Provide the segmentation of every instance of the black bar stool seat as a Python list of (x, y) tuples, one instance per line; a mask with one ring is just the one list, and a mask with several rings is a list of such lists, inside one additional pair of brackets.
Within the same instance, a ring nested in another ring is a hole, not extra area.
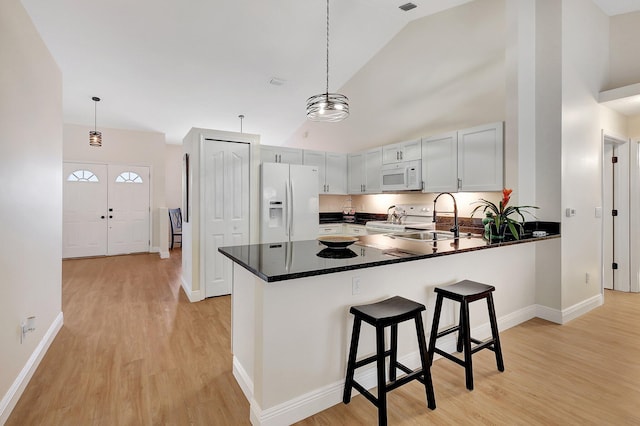
[[(465, 280), (452, 285), (434, 288), (437, 296), (429, 343), (428, 354), (429, 366), (432, 365), (434, 354), (436, 353), (465, 367), (466, 388), (473, 391), (472, 355), (483, 349), (489, 349), (495, 353), (497, 368), (500, 372), (504, 371), (504, 366), (492, 294), (496, 287), (468, 280)], [(492, 335), (490, 339), (482, 341), (471, 337), (470, 332), (469, 303), (486, 298)], [(442, 305), (444, 297), (460, 303), (460, 317), (459, 324), (438, 332), (439, 323)], [(457, 344), (457, 352), (465, 352), (463, 360), (448, 353), (436, 347), (436, 339), (458, 331)], [(474, 343), (474, 348), (470, 345)]]
[[(379, 302), (371, 304), (351, 307), (349, 312), (354, 315), (354, 321), (343, 398), (345, 405), (350, 402), (352, 388), (355, 388), (378, 408), (378, 419), (379, 425), (387, 425), (387, 413), (386, 394), (390, 391), (413, 380), (419, 380), (425, 387), (428, 406), (431, 410), (436, 408), (433, 386), (427, 357), (426, 342), (422, 320), (422, 312), (426, 309), (424, 305), (398, 296)], [(415, 321), (416, 331), (421, 361), (421, 367), (414, 371), (397, 361), (397, 350), (398, 324), (411, 319)], [(376, 328), (376, 354), (356, 362), (360, 330), (362, 320)], [(377, 382), (378, 396), (376, 397), (360, 384), (354, 380), (355, 369), (374, 362), (377, 366)], [(391, 334), (390, 349), (385, 351), (384, 332), (385, 327), (391, 327)], [(385, 359), (388, 355), (390, 357), (389, 376), (389, 382), (387, 382), (385, 372)], [(399, 378), (395, 377), (397, 368), (406, 374)]]

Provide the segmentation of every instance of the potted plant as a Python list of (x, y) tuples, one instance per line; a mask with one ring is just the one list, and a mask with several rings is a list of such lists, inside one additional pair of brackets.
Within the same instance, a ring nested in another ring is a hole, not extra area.
[[(508, 206), (512, 189), (505, 188), (502, 192), (503, 196), (498, 205), (485, 199), (481, 199), (473, 204), (480, 204), (474, 208), (471, 214), (472, 218), (477, 211), (482, 210), (486, 217), (482, 220), (485, 227), (485, 236), (491, 239), (503, 239), (507, 227), (514, 238), (519, 239), (525, 220), (524, 213), (530, 214), (531, 216), (536, 217), (527, 209), (539, 209), (535, 206)], [(516, 218), (511, 217), (513, 214)], [(493, 230), (495, 226), (495, 233)]]

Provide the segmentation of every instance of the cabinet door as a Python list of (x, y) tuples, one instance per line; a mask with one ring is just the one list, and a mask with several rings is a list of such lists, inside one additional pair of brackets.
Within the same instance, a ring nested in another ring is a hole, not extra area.
[(451, 132), (442, 135), (426, 138), (422, 140), (422, 162), (423, 192), (433, 193), (436, 192), (456, 192), (458, 188), (457, 163), (457, 132)]
[(327, 192), (327, 187), (325, 182), (326, 176), (326, 171), (325, 160), (326, 156), (325, 152), (317, 151), (304, 150), (303, 155), (303, 165), (310, 165), (318, 167), (318, 193), (322, 194)]
[(260, 145), (260, 153), (261, 163), (268, 162), (295, 164), (303, 164), (303, 154), (301, 149), (279, 147), (264, 145)]
[(260, 155), (261, 163), (270, 162), (274, 162), (272, 163), (278, 162), (278, 154), (277, 147), (270, 146), (264, 145), (260, 145)]
[(327, 152), (325, 159), (326, 172), (325, 177), (326, 193), (333, 194), (347, 194), (347, 155), (345, 154)]
[(382, 193), (381, 186), (382, 178), (381, 180), (382, 157), (382, 148), (378, 148), (365, 152), (365, 192), (370, 193)]
[(347, 224), (344, 225), (345, 229), (345, 234), (348, 235), (366, 235), (368, 234), (365, 226), (361, 225)]
[(355, 153), (353, 154), (348, 154), (348, 194), (359, 194), (364, 192), (364, 169), (365, 161), (364, 163), (365, 153)]
[(382, 160), (383, 164), (389, 164), (396, 163), (401, 161), (401, 144), (397, 143), (398, 144), (394, 144), (386, 145), (382, 147)]
[(289, 148), (280, 148), (279, 152), (280, 158), (279, 162), (283, 163), (292, 164), (303, 164), (303, 153), (301, 149)]
[(498, 191), (503, 189), (503, 123), (499, 122), (458, 131), (458, 176), (460, 180), (459, 190), (469, 192), (492, 191)]
[(420, 160), (422, 156), (421, 143), (421, 138), (413, 141), (404, 142), (401, 147), (401, 154), (400, 154), (402, 161)]

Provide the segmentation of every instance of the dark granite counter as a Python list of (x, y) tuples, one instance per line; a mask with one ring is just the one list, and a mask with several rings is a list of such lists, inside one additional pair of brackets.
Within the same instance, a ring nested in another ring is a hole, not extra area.
[(358, 269), (460, 253), (539, 241), (549, 239), (560, 238), (560, 234), (550, 234), (544, 237), (526, 237), (520, 240), (498, 242), (490, 242), (478, 236), (464, 236), (456, 240), (422, 241), (411, 241), (391, 238), (384, 235), (372, 235), (358, 236), (358, 242), (344, 249), (329, 249), (316, 240), (270, 244), (259, 244), (225, 247), (219, 248), (219, 252), (267, 282), (272, 282)]

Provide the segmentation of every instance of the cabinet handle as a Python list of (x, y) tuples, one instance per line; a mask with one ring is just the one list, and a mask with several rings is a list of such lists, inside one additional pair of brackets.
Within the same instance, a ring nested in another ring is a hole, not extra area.
[(328, 194), (329, 190), (329, 184), (326, 184), (326, 191)]
[(460, 190), (462, 186), (462, 179), (460, 178), (458, 178), (458, 189)]

